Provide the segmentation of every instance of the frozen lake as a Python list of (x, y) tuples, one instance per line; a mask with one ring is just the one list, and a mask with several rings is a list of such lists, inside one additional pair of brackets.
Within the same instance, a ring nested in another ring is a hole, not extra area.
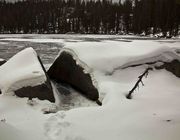
[(0, 35), (0, 58), (7, 60), (13, 56), (13, 55), (22, 50), (25, 48), (30, 47), (34, 48), (39, 55), (45, 65), (48, 65), (52, 63), (60, 50), (66, 43), (71, 42), (98, 42), (111, 40), (112, 41), (131, 42), (131, 40), (151, 40), (156, 38), (139, 37), (135, 36), (129, 36), (109, 35), (21, 35), (23, 34), (15, 35), (2, 35), (4, 34)]

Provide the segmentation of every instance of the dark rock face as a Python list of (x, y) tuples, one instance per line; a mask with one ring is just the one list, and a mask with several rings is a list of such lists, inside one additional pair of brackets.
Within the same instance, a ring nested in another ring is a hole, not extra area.
[(176, 76), (180, 78), (180, 61), (176, 60), (172, 60), (174, 61), (164, 63), (162, 66), (156, 68), (159, 69), (163, 69), (163, 68), (172, 73)]
[[(2, 61), (0, 61), (0, 66), (4, 64), (6, 61), (4, 60)], [(0, 89), (0, 93), (1, 95), (1, 91)]]
[(32, 87), (29, 86), (25, 87), (22, 88), (15, 91), (15, 95), (17, 95), (19, 97), (28, 97), (29, 99), (36, 98), (40, 99), (41, 100), (49, 100), (51, 102), (55, 102), (55, 100), (53, 92), (51, 83), (44, 67), (40, 58), (39, 57), (38, 55), (39, 64), (40, 63), (44, 72), (46, 76), (47, 81), (44, 83), (43, 84)]
[(0, 66), (4, 64), (5, 63), (7, 62), (4, 60), (2, 61), (0, 61)]
[(15, 91), (15, 95), (17, 95), (19, 97), (28, 97), (29, 99), (36, 98), (40, 99), (41, 100), (48, 100), (52, 102), (55, 102), (54, 95), (53, 97), (51, 86), (46, 83), (44, 83), (44, 84), (32, 87), (28, 86), (29, 87), (24, 87)]
[(84, 69), (80, 66), (75, 63), (77, 62), (73, 59), (72, 55), (67, 52), (63, 51), (60, 55), (55, 61), (48, 71), (48, 76), (58, 82), (63, 82), (69, 84), (73, 87), (80, 91), (84, 95), (88, 98), (95, 101), (98, 100), (99, 96), (98, 90), (96, 88), (93, 84), (90, 74), (87, 73), (87, 74), (83, 72)]

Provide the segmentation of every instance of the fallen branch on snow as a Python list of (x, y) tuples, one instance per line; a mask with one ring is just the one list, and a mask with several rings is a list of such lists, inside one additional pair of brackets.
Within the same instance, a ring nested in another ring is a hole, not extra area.
[(147, 77), (148, 74), (150, 70), (153, 70), (153, 68), (150, 68), (150, 67), (146, 69), (143, 74), (138, 77), (139, 78), (134, 87), (130, 90), (128, 95), (127, 96), (126, 95), (127, 99), (132, 99), (132, 94), (137, 87), (139, 87), (140, 82), (141, 83), (143, 87), (144, 85), (143, 80), (142, 82), (143, 77)]

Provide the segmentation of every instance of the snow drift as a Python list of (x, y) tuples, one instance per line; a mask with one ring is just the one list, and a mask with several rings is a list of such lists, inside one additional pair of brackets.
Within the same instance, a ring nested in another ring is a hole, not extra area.
[(26, 97), (33, 98), (37, 97), (40, 99), (46, 99), (53, 102), (55, 101), (52, 89), (51, 84), (47, 76), (41, 61), (35, 51), (31, 48), (27, 48), (14, 56), (8, 61), (3, 65), (0, 68), (0, 88), (3, 94), (11, 94), (16, 93), (14, 94), (20, 97)]
[(62, 49), (57, 58), (48, 71), (48, 73), (49, 77), (59, 82), (63, 82), (67, 83), (71, 85), (80, 91), (88, 98), (92, 100), (97, 101), (99, 97), (98, 89), (97, 88), (97, 84), (95, 79), (90, 68), (82, 61), (80, 60), (73, 50), (69, 49)]

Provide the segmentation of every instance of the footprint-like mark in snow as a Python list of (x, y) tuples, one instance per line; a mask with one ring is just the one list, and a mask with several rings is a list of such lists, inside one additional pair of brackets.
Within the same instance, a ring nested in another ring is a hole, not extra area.
[(48, 119), (47, 122), (44, 127), (45, 129), (45, 135), (49, 138), (54, 140), (60, 138), (61, 136), (62, 131), (71, 126), (71, 123), (70, 123), (66, 121), (64, 121), (64, 119), (66, 116), (65, 112), (64, 111), (60, 111), (62, 112), (56, 113), (57, 114), (53, 116)]
[(72, 130), (71, 129), (73, 125), (73, 124), (65, 120), (66, 114), (66, 112), (64, 111), (63, 111), (56, 113), (56, 114), (48, 119), (47, 122), (44, 127), (45, 129), (45, 134), (49, 139), (54, 140), (86, 140), (80, 136), (76, 136), (71, 133)]

